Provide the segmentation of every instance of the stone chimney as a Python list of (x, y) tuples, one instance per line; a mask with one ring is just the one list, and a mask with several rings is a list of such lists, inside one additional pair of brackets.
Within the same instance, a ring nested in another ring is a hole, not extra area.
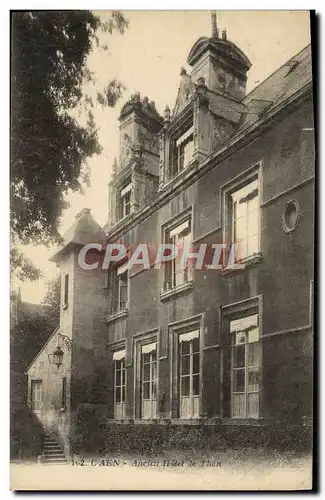
[(154, 141), (150, 140), (152, 136), (158, 133), (161, 128), (163, 123), (163, 119), (159, 114), (156, 109), (154, 101), (150, 101), (146, 95), (142, 100), (140, 93), (136, 92), (129, 99), (122, 108), (119, 119), (120, 123), (120, 156), (118, 164), (116, 166), (116, 175), (128, 165), (132, 158), (132, 149), (135, 144), (140, 144), (145, 150), (154, 154), (158, 154), (158, 143), (155, 147)]

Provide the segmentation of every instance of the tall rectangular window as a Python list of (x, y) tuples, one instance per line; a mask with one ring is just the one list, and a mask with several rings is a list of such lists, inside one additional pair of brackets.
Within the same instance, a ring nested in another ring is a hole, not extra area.
[(178, 253), (177, 257), (167, 262), (165, 267), (164, 288), (167, 289), (176, 287), (191, 280), (192, 276), (191, 269), (188, 264), (184, 267), (181, 262), (181, 257), (185, 246), (190, 246), (191, 242), (191, 222), (189, 218), (182, 223), (170, 230), (166, 232), (166, 243), (174, 245), (178, 249)]
[(109, 287), (111, 294), (111, 313), (123, 309), (127, 308), (128, 302), (129, 284), (128, 271), (125, 264), (121, 266), (112, 268), (109, 272)]
[(175, 141), (175, 156), (174, 175), (178, 174), (189, 165), (193, 157), (194, 148), (193, 135), (193, 125), (183, 134)]
[(67, 390), (67, 381), (66, 377), (63, 377), (62, 380), (62, 389), (61, 402), (61, 406), (62, 408), (66, 408), (66, 404)]
[(193, 331), (179, 335), (179, 383), (180, 405), (180, 418), (195, 418), (199, 417), (199, 402), (200, 366), (200, 358), (199, 335), (199, 330)]
[(42, 406), (42, 394), (43, 396), (42, 389), (42, 380), (32, 380), (31, 383), (31, 404), (32, 410), (36, 411), (41, 410)]
[(230, 332), (232, 339), (232, 357), (231, 361), (232, 379), (232, 417), (243, 418), (257, 418), (259, 414), (260, 369), (261, 359), (259, 336), (258, 315), (253, 315), (230, 321)]
[(68, 304), (69, 285), (69, 274), (65, 274), (64, 279), (64, 305)]
[(231, 202), (231, 231), (232, 243), (237, 243), (238, 248), (236, 260), (240, 260), (253, 255), (259, 252), (259, 225), (260, 211), (259, 202), (258, 179), (255, 179), (244, 186), (230, 194)]
[(125, 409), (126, 387), (126, 380), (125, 357), (125, 349), (121, 350), (115, 351), (113, 355), (114, 373), (114, 420), (121, 420), (125, 419)]
[(146, 344), (141, 346), (141, 419), (149, 419), (156, 418), (157, 402), (156, 404), (157, 394), (157, 345), (155, 341), (154, 343)]
[(132, 183), (130, 178), (124, 185), (120, 192), (120, 217), (123, 218), (130, 214), (131, 212), (131, 199)]
[(117, 275), (118, 273), (118, 307), (119, 309), (123, 309), (127, 306), (128, 300), (128, 271), (123, 271), (119, 269)]

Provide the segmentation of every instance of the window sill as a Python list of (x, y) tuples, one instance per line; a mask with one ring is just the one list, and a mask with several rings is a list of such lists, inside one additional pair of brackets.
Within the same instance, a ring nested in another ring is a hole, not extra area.
[(241, 425), (246, 426), (262, 426), (274, 423), (272, 419), (260, 417), (256, 418), (230, 418), (208, 417), (177, 418), (164, 418), (158, 417), (154, 419), (125, 418), (124, 420), (119, 420), (109, 419), (109, 422), (120, 425), (141, 425), (182, 426), (215, 426), (222, 425), (237, 426)]
[(221, 272), (222, 275), (225, 276), (236, 274), (244, 271), (248, 268), (249, 268), (253, 267), (261, 263), (262, 258), (262, 254), (260, 252), (252, 255), (241, 260), (238, 264), (242, 264), (246, 267), (242, 268), (236, 268), (235, 265), (228, 267), (224, 268)]
[(261, 417), (252, 418), (246, 418), (234, 417), (232, 418), (221, 418), (219, 419), (219, 423), (223, 425), (254, 425), (258, 426), (263, 424), (270, 423), (270, 421)]
[(165, 301), (177, 295), (186, 291), (194, 288), (194, 281), (192, 280), (175, 287), (173, 287), (168, 290), (164, 291), (161, 292), (159, 296), (160, 300), (164, 302)]
[(120, 309), (110, 314), (109, 314), (105, 317), (105, 321), (106, 323), (110, 323), (122, 318), (126, 317), (128, 314), (128, 308), (122, 308), (124, 309)]
[(66, 310), (68, 307), (68, 303), (64, 303), (66, 304), (62, 304), (62, 307), (61, 305), (62, 310)]

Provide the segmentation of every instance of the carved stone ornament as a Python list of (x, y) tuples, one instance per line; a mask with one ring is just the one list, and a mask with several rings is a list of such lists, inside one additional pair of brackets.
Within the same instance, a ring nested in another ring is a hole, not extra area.
[(131, 138), (126, 132), (122, 138), (121, 143), (120, 162), (123, 169), (127, 164), (128, 164), (130, 160), (132, 155), (132, 149), (131, 151), (132, 144), (132, 140)]
[(195, 92), (195, 97), (199, 104), (202, 105), (207, 105), (209, 101), (207, 89), (207, 87), (205, 83), (205, 79), (204, 77), (200, 77), (197, 82)]
[(186, 70), (182, 67), (180, 72), (181, 76), (181, 79), (176, 100), (175, 109), (174, 107), (173, 116), (175, 116), (186, 107), (186, 105), (194, 98), (195, 88), (191, 76), (187, 74)]

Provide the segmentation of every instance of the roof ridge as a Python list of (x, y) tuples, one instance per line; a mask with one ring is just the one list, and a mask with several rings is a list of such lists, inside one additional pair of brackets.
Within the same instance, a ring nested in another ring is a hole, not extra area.
[(45, 348), (60, 328), (60, 324), (58, 324), (54, 330), (48, 338), (44, 343), (42, 347), (39, 350), (26, 370), (26, 375), (32, 366), (41, 353), (43, 352)]

